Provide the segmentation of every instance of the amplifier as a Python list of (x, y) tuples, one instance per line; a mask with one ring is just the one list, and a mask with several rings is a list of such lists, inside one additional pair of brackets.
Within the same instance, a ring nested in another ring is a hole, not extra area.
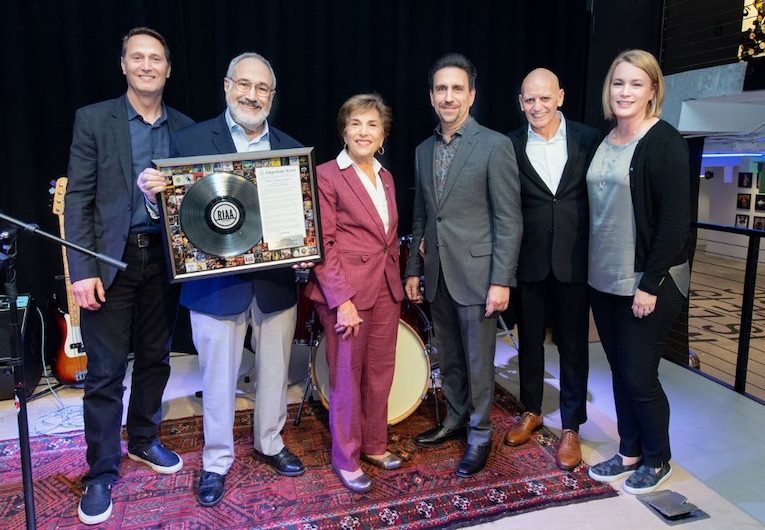
[[(42, 374), (41, 339), (41, 322), (32, 297), (28, 295), (18, 295), (17, 300), (17, 312), (22, 338), (22, 351), (24, 379), (28, 396), (32, 393), (39, 382)], [(13, 371), (9, 363), (11, 353), (10, 348), (10, 301), (8, 296), (0, 296), (0, 360), (0, 400), (14, 399), (14, 380)]]

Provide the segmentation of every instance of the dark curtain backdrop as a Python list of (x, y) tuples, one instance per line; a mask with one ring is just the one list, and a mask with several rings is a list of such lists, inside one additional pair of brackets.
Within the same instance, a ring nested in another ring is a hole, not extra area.
[[(121, 36), (133, 26), (149, 25), (167, 36), (172, 54), (172, 74), (165, 91), (165, 102), (199, 121), (218, 115), (224, 108), (222, 82), (229, 60), (243, 51), (257, 51), (272, 61), (279, 82), (271, 122), (316, 150), (317, 163), (333, 158), (341, 147), (335, 126), (338, 107), (350, 94), (377, 90), (393, 108), (394, 124), (382, 162), (393, 172), (397, 184), (402, 236), (410, 231), (414, 149), (432, 130), (436, 122), (428, 98), (427, 70), (445, 52), (458, 51), (468, 56), (478, 67), (477, 99), (472, 113), (483, 124), (505, 133), (525, 123), (516, 98), (522, 77), (534, 67), (545, 66), (557, 72), (566, 91), (564, 110), (569, 118), (581, 121), (593, 109), (587, 91), (601, 86), (605, 68), (619, 49), (656, 42), (656, 25), (645, 28), (629, 21), (660, 18), (662, 0), (474, 0), (470, 2), (450, 0), (273, 0), (126, 0), (115, 2), (100, 0), (0, 0), (0, 210), (55, 233), (59, 228), (50, 208), (49, 183), (66, 172), (74, 111), (81, 106), (120, 95), (126, 87), (119, 65)], [(19, 237), (19, 288), (41, 301), (60, 289), (61, 260), (58, 248), (27, 233)], [(610, 21), (597, 17), (599, 28), (593, 28), (591, 13), (600, 11), (618, 18), (619, 33), (610, 32), (595, 45), (589, 43)], [(599, 87), (594, 105), (599, 106)]]
[[(172, 54), (172, 74), (165, 91), (165, 102), (199, 121), (216, 116), (224, 107), (222, 82), (229, 59), (244, 51), (258, 51), (271, 61), (279, 81), (271, 122), (315, 149), (318, 163), (334, 157), (341, 146), (335, 127), (337, 109), (348, 96), (365, 91), (378, 91), (394, 109), (394, 124), (383, 161), (396, 178), (402, 217), (400, 234), (410, 231), (414, 149), (436, 124), (428, 99), (427, 70), (440, 55), (454, 50), (466, 54), (479, 70), (475, 116), (485, 125), (506, 133), (524, 123), (516, 101), (520, 82), (528, 70), (543, 65), (557, 71), (566, 90), (566, 113), (571, 119), (581, 119), (589, 34), (587, 1), (499, 1), (319, 0), (312, 1), (140, 0), (110, 2), (101, 0), (23, 1), (0, 0), (0, 194), (0, 210), (56, 233), (58, 224), (50, 209), (50, 182), (66, 172), (74, 111), (81, 106), (120, 95), (126, 87), (119, 65), (121, 35), (134, 26), (149, 25), (167, 36)], [(57, 287), (54, 278), (62, 269), (59, 249), (29, 234), (19, 237), (19, 287), (45, 300)]]

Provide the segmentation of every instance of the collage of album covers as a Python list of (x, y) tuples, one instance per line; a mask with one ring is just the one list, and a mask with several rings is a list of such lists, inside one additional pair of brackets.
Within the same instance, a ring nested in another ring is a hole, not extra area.
[(314, 162), (312, 148), (301, 148), (153, 160), (154, 165), (166, 176), (166, 190), (161, 194), (160, 215), (165, 233), (168, 263), (173, 283), (217, 275), (236, 274), (256, 270), (290, 266), (301, 262), (320, 261), (323, 257)]

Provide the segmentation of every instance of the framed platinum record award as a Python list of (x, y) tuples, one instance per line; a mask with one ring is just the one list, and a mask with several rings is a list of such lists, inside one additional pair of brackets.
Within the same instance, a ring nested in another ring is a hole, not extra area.
[(237, 274), (257, 270), (291, 266), (297, 263), (323, 260), (323, 250), (320, 229), (318, 200), (312, 147), (295, 149), (250, 152), (153, 160), (155, 167), (165, 175), (166, 187), (161, 196), (160, 209), (172, 282), (180, 282), (215, 275)]

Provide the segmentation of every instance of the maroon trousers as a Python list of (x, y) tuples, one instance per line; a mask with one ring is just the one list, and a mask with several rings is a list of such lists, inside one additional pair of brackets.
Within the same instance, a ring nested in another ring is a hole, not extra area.
[(372, 308), (357, 311), (363, 320), (359, 327), (359, 335), (345, 339), (333, 331), (337, 320), (337, 311), (317, 302), (315, 307), (325, 331), (326, 353), (329, 372), (329, 422), (332, 439), (332, 462), (335, 467), (348, 471), (354, 471), (360, 467), (360, 454), (383, 454), (387, 449), (387, 405), (395, 367), (395, 359), (400, 303), (394, 301), (386, 285)]

